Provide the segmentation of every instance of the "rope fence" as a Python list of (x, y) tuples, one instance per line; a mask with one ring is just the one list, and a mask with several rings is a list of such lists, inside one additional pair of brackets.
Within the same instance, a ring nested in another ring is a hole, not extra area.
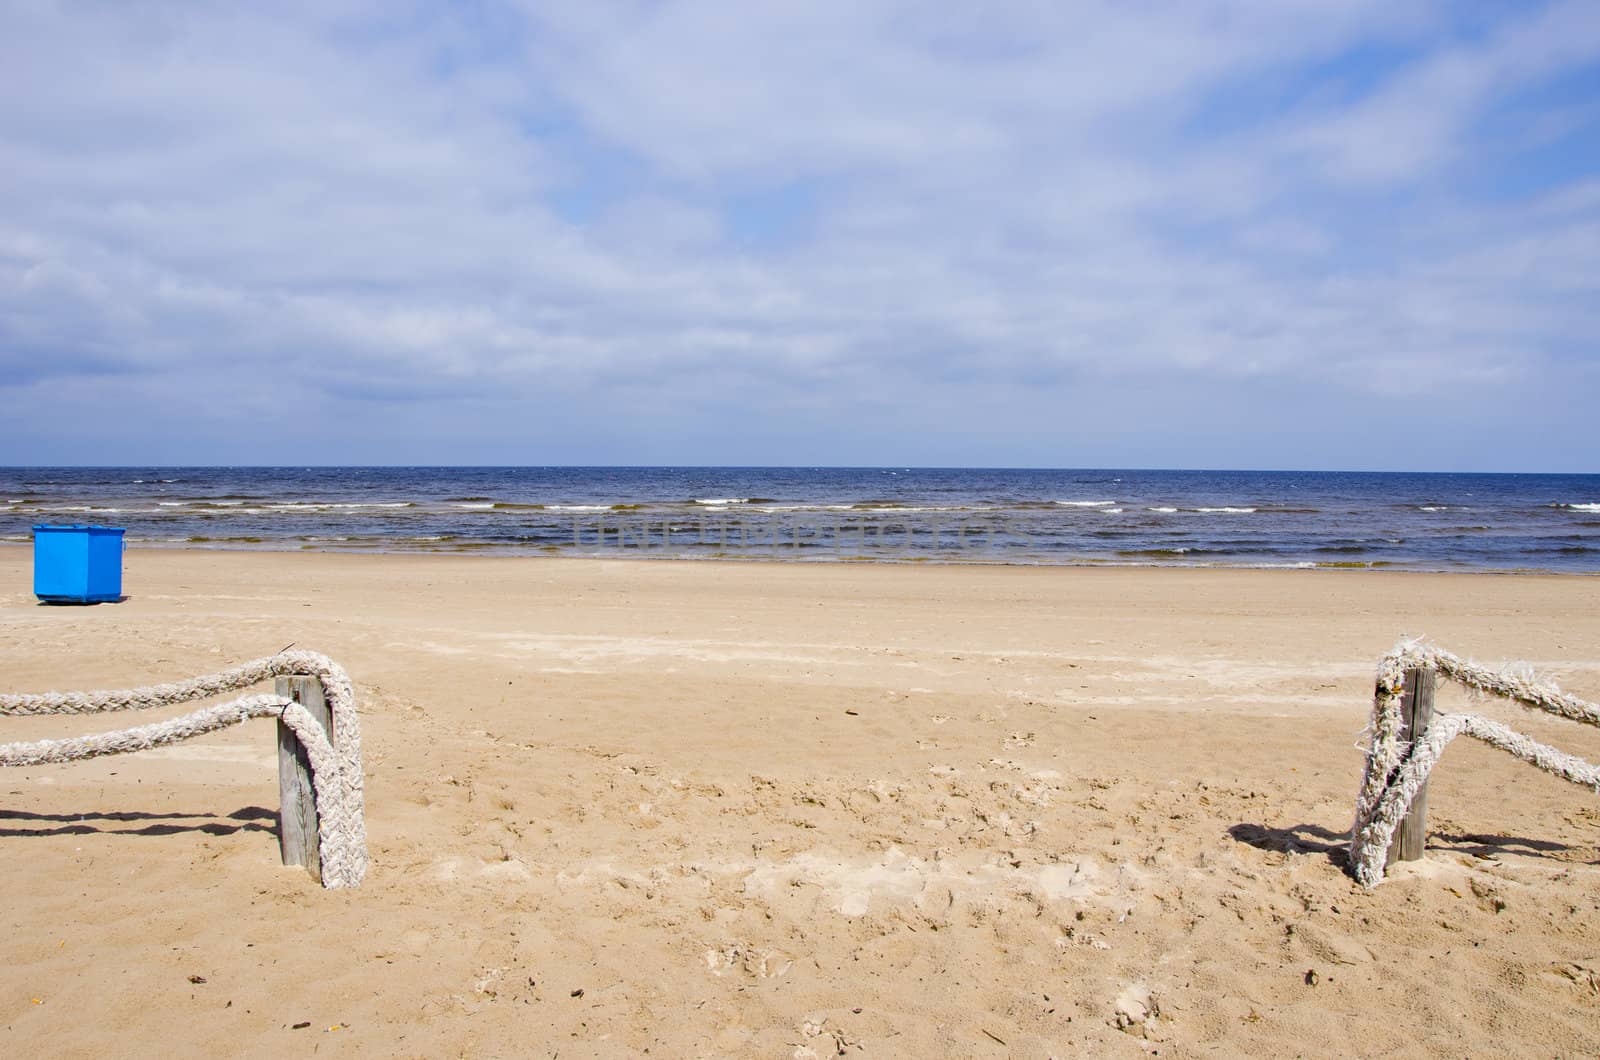
[[(1382, 881), (1400, 827), (1415, 804), (1425, 799), (1427, 780), (1451, 740), (1464, 734), (1490, 744), (1559, 777), (1600, 793), (1600, 767), (1537, 741), (1489, 718), (1467, 713), (1439, 713), (1427, 718), (1431, 705), (1419, 715), (1408, 710), (1420, 696), (1421, 676), (1430, 670), (1477, 693), (1504, 697), (1522, 706), (1586, 724), (1600, 726), (1600, 707), (1562, 692), (1552, 683), (1538, 681), (1527, 667), (1491, 670), (1416, 639), (1399, 643), (1379, 664), (1370, 727), (1371, 733), (1349, 846), (1350, 865), (1358, 882), (1370, 889)], [(1420, 857), (1421, 821), (1417, 821), (1417, 853)]]
[[(324, 655), (304, 650), (284, 652), (221, 672), (184, 681), (129, 690), (0, 695), (0, 715), (88, 714), (148, 709), (208, 698), (279, 677), (278, 693), (248, 695), (162, 722), (82, 737), (0, 744), (0, 767), (32, 766), (137, 751), (174, 743), (258, 717), (276, 716), (287, 735), (279, 744), (294, 744), (309, 766), (321, 879), (326, 888), (358, 887), (368, 870), (359, 725), (353, 687), (344, 669)], [(1536, 741), (1499, 722), (1475, 714), (1416, 711), (1424, 697), (1431, 702), (1432, 672), (1478, 693), (1496, 695), (1533, 710), (1600, 727), (1600, 706), (1564, 693), (1552, 683), (1538, 681), (1526, 668), (1489, 670), (1421, 641), (1403, 641), (1379, 662), (1368, 745), (1349, 848), (1351, 870), (1368, 889), (1381, 882), (1403, 824), (1416, 807), (1425, 805), (1426, 781), (1450, 742), (1462, 734), (1476, 738), (1564, 779), (1600, 793), (1600, 766)], [(332, 715), (327, 726), (291, 694), (285, 679), (314, 678)], [(287, 832), (290, 788), (285, 780), (280, 836)], [(1421, 819), (1416, 820), (1416, 857), (1420, 856)]]
[[(368, 867), (359, 723), (353, 686), (344, 669), (326, 656), (310, 651), (287, 651), (224, 671), (183, 681), (127, 690), (0, 695), (0, 715), (28, 716), (145, 710), (208, 698), (279, 678), (278, 694), (252, 694), (161, 722), (83, 737), (0, 744), (0, 767), (34, 766), (144, 750), (184, 740), (259, 717), (275, 716), (307, 759), (315, 810), (317, 854), (323, 886), (330, 888), (358, 887)], [(287, 685), (281, 678), (314, 677), (332, 716), (328, 729), (307, 706), (286, 693)]]

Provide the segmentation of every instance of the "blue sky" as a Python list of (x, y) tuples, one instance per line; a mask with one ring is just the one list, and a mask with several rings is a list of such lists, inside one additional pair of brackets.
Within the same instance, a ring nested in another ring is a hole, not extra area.
[(1234, 467), (1600, 471), (1591, 416), (1600, 396), (1600, 4), (1292, 0), (1166, 3), (637, 2), (404, 4), (0, 3), (0, 463), (550, 463)]

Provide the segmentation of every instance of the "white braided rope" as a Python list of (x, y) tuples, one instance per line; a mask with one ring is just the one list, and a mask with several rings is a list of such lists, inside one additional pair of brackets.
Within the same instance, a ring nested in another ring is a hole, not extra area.
[(1600, 767), (1541, 743), (1492, 720), (1471, 714), (1436, 713), (1423, 732), (1409, 742), (1402, 740), (1401, 703), (1407, 671), (1429, 668), (1473, 690), (1498, 695), (1528, 707), (1600, 727), (1600, 707), (1566, 694), (1550, 683), (1539, 683), (1525, 668), (1490, 670), (1417, 640), (1402, 641), (1379, 663), (1370, 728), (1371, 734), (1349, 847), (1351, 868), (1358, 881), (1370, 889), (1382, 881), (1388, 852), (1400, 823), (1449, 743), (1463, 733), (1495, 746), (1560, 777), (1600, 792)]
[(253, 685), (272, 677), (296, 674), (318, 677), (333, 718), (333, 740), (304, 707), (284, 697), (264, 694), (244, 697), (163, 722), (85, 737), (0, 745), (0, 767), (34, 765), (136, 751), (182, 740), (257, 717), (276, 715), (292, 730), (308, 754), (319, 824), (322, 883), (329, 888), (355, 887), (363, 880), (368, 864), (364, 823), (364, 799), (359, 725), (353, 688), (347, 673), (327, 656), (304, 650), (282, 653), (215, 674), (184, 681), (130, 690), (0, 695), (0, 715), (78, 714), (154, 708), (208, 697)]

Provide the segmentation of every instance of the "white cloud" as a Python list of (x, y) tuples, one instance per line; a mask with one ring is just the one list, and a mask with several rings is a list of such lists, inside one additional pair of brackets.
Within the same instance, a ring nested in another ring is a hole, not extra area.
[[(408, 8), (354, 3), (302, 9), (7, 5), (0, 10), (0, 391), (24, 407), (0, 441), (21, 453), (30, 431), (59, 409), (202, 408), (221, 419), (155, 419), (199, 432), (272, 406), (263, 385), (316, 404), (330, 459), (372, 459), (357, 441), (426, 427), (452, 439), (438, 459), (514, 459), (498, 449), (554, 425), (634, 417), (628, 460), (717, 460), (694, 417), (728, 417), (749, 435), (739, 459), (777, 459), (808, 430), (857, 463), (884, 443), (852, 411), (986, 440), (985, 459), (1050, 463), (1047, 428), (1020, 423), (1097, 386), (1109, 407), (1289, 396), (1336, 433), (1349, 406), (1425, 382), (1434, 389), (1592, 387), (1600, 213), (1592, 171), (1557, 174), (1554, 188), (1485, 205), (1450, 186), (1478, 116), (1503, 96), (1595, 60), (1590, 7), (1566, 4), (1497, 23), (1464, 44), (1447, 9), (1330, 2), (1009, 5), (970, 15), (923, 4), (594, 4)], [(1317, 92), (1317, 66), (1371, 43), (1412, 58), (1374, 68), (1372, 89), (1339, 100)], [(1199, 438), (1228, 438), (1205, 414), (1151, 425), (1182, 463)], [(1299, 462), (1348, 462), (1367, 440), (1355, 430)], [(1541, 143), (1583, 132), (1584, 108), (1566, 106)], [(485, 415), (489, 407), (524, 409), (509, 422)]]
[(1567, 0), (1533, 14), (1528, 20), (1497, 28), (1483, 41), (1450, 46), (1435, 51), (1357, 105), (1337, 111), (1288, 137), (1292, 146), (1311, 155), (1313, 165), (1341, 178), (1359, 182), (1387, 183), (1414, 179), (1455, 159), (1470, 146), (1463, 140), (1471, 124), (1495, 101), (1524, 88), (1557, 77), (1572, 68), (1600, 60), (1600, 8), (1587, 0)]

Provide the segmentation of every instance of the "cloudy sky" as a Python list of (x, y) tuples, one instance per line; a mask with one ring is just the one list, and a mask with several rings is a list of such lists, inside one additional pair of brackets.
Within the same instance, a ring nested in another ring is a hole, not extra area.
[(864, 0), (729, 2), (358, 3), (0, 2), (0, 463), (868, 464), (1600, 471), (1600, 3), (1325, 0), (950, 4)]

